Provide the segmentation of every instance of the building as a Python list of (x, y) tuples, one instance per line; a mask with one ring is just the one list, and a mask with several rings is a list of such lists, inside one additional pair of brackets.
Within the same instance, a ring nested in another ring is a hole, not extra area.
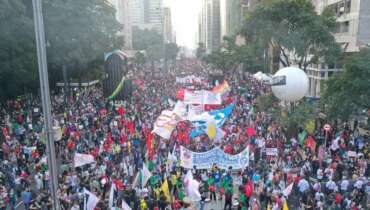
[(221, 38), (225, 37), (226, 36), (235, 36), (239, 31), (242, 26), (242, 9), (241, 4), (242, 6), (242, 1), (240, 0), (221, 0), (220, 3), (221, 28)]
[(169, 7), (163, 7), (163, 30), (164, 41), (167, 43), (175, 43), (175, 37), (173, 31), (172, 23), (171, 10)]
[(129, 2), (129, 17), (131, 24), (132, 27), (137, 27), (141, 29), (153, 29), (157, 31), (158, 33), (163, 34), (163, 19), (162, 0), (128, 0)]
[[(362, 47), (368, 46), (370, 42), (370, 0), (312, 0), (317, 12), (320, 14), (327, 7), (331, 8), (335, 13), (337, 17), (337, 28), (334, 35), (336, 40), (341, 46), (344, 53), (347, 54), (359, 51)], [(307, 95), (311, 97), (320, 97), (322, 82), (327, 79), (332, 75), (341, 70), (341, 65), (328, 65), (324, 63), (319, 64), (312, 64), (307, 67), (307, 74), (309, 78), (309, 91)]]
[(122, 31), (120, 31), (120, 33), (124, 38), (124, 44), (123, 49), (127, 50), (132, 49), (132, 29), (129, 14), (129, 0), (109, 0), (109, 2), (116, 10), (116, 18), (118, 21), (123, 27)]
[(199, 18), (199, 22), (198, 37), (199, 43), (204, 43), (208, 54), (220, 48), (221, 44), (221, 27), (220, 4), (220, 0), (202, 0), (202, 4), (201, 11)]

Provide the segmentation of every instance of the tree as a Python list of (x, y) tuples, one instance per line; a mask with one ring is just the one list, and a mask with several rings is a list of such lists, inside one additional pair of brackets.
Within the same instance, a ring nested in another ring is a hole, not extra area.
[(144, 65), (146, 62), (146, 58), (144, 54), (141, 52), (139, 51), (135, 53), (134, 61), (136, 65), (140, 67)]
[(325, 106), (325, 111), (330, 119), (336, 119), (349, 120), (352, 115), (356, 115), (360, 111), (370, 109), (370, 99), (369, 95), (370, 85), (370, 49), (363, 49), (358, 53), (356, 53), (345, 59), (343, 71), (331, 77), (325, 84), (323, 90), (322, 99)]
[(198, 48), (196, 50), (196, 57), (200, 60), (204, 60), (204, 59), (206, 56), (206, 48), (204, 43), (198, 43)]
[(221, 49), (218, 50), (205, 57), (204, 60), (215, 68), (222, 70), (224, 74), (229, 73), (234, 74), (237, 69), (242, 63), (246, 71), (254, 72), (263, 69), (264, 64), (263, 59), (263, 48), (256, 44), (252, 45), (242, 45), (240, 46), (235, 44), (235, 37), (224, 37), (224, 41), (222, 45)]
[(157, 31), (153, 30), (145, 29), (143, 30), (137, 27), (133, 27), (133, 48), (136, 50), (145, 50), (154, 45), (159, 45), (163, 44), (163, 36), (158, 33)]
[(37, 63), (33, 24), (32, 20), (27, 15), (27, 9), (22, 0), (5, 0), (0, 5), (0, 85), (0, 99), (4, 99), (16, 96), (22, 94), (27, 90), (28, 92), (35, 91), (38, 86), (37, 73)]
[(260, 42), (264, 43), (265, 48), (273, 46), (280, 50), (281, 55), (279, 59), (280, 63), (284, 66), (290, 66), (292, 63), (292, 57), (301, 69), (306, 70), (307, 66), (312, 63), (324, 62), (329, 63), (335, 63), (340, 53), (340, 48), (332, 34), (335, 29), (336, 25), (334, 13), (327, 8), (319, 16), (316, 12), (311, 0), (264, 0), (247, 16), (245, 24), (242, 31), (249, 43)]
[(115, 9), (104, 0), (91, 0), (87, 1), (81, 0), (45, 0), (43, 3), (44, 19), (46, 31), (47, 48), (49, 67), (52, 72), (60, 76), (61, 67), (67, 65), (73, 68), (71, 75), (76, 77), (80, 80), (88, 75), (94, 64), (101, 67), (103, 63), (103, 57), (104, 53), (110, 52), (115, 49), (119, 49), (123, 44), (123, 38), (118, 35), (122, 27), (115, 17)]
[(168, 43), (166, 44), (165, 45), (165, 53), (166, 53), (165, 55), (167, 59), (172, 60), (176, 60), (179, 50), (179, 48), (176, 43)]

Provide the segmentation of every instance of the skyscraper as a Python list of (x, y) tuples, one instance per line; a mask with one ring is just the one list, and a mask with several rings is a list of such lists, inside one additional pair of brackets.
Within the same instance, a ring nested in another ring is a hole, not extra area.
[(129, 0), (108, 0), (111, 4), (116, 10), (116, 18), (118, 22), (122, 24), (123, 28), (120, 32), (121, 36), (122, 34), (124, 38), (124, 44), (123, 48), (127, 50), (132, 49), (132, 28), (129, 15)]
[(164, 32), (163, 30), (164, 41), (167, 42), (171, 43), (175, 42), (174, 39), (173, 29), (172, 26), (171, 11), (169, 7), (163, 7), (163, 26)]
[(162, 0), (129, 0), (129, 16), (131, 23), (132, 26), (135, 26), (141, 29), (153, 29), (157, 31), (158, 33), (163, 34), (163, 19)]
[(206, 48), (208, 53), (212, 52), (220, 48), (221, 42), (221, 28), (220, 5), (220, 0), (204, 0), (202, 1), (202, 5), (201, 12), (199, 18), (199, 27), (198, 38), (199, 42), (204, 44)]

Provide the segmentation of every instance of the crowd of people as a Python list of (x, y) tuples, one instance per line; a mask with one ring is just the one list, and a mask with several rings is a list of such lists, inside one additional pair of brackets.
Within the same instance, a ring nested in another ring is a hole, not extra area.
[[(246, 210), (269, 209), (273, 210), (300, 209), (348, 209), (352, 210), (369, 209), (370, 188), (369, 175), (369, 136), (359, 131), (358, 125), (332, 125), (330, 131), (326, 131), (320, 126), (313, 132), (307, 132), (302, 128), (296, 132), (300, 135), (287, 137), (284, 130), (270, 113), (258, 109), (257, 98), (271, 91), (268, 85), (256, 80), (247, 74), (237, 78), (226, 77), (231, 89), (217, 110), (233, 102), (234, 106), (232, 114), (221, 128), (226, 134), (222, 140), (214, 142), (206, 133), (191, 139), (188, 134), (192, 128), (191, 122), (185, 121), (179, 123), (169, 139), (165, 139), (151, 133), (154, 123), (163, 110), (171, 108), (171, 100), (175, 101), (177, 92), (180, 88), (203, 89), (211, 89), (215, 85), (210, 82), (187, 85), (176, 83), (176, 75), (195, 74), (200, 77), (208, 78), (207, 71), (201, 71), (204, 66), (197, 60), (184, 60), (171, 67), (170, 73), (154, 79), (155, 74), (137, 73), (134, 79), (136, 85), (130, 98), (122, 100), (107, 100), (98, 86), (75, 90), (67, 97), (62, 93), (52, 95), (53, 126), (60, 129), (61, 136), (55, 142), (58, 171), (58, 196), (62, 209), (82, 210), (86, 204), (85, 189), (100, 199), (94, 209), (109, 209), (110, 205), (124, 209), (144, 210), (163, 209), (237, 209)], [(15, 209), (19, 202), (27, 209), (50, 209), (52, 204), (50, 193), (50, 176), (46, 159), (46, 141), (43, 131), (42, 106), (38, 98), (25, 97), (7, 101), (0, 108), (0, 117), (2, 130), (0, 156), (1, 163), (0, 184), (0, 210)], [(194, 152), (204, 152), (218, 146), (227, 154), (237, 154), (246, 148), (250, 150), (249, 165), (242, 170), (222, 169), (215, 162), (212, 168), (199, 170), (195, 166), (190, 172), (180, 166), (179, 151), (181, 145)], [(199, 199), (194, 200), (189, 198), (188, 184), (185, 178), (190, 173), (199, 183)], [(76, 153), (93, 155), (94, 163), (74, 168), (74, 158)], [(151, 175), (147, 182), (138, 184), (137, 176), (146, 167)], [(113, 183), (115, 187), (113, 204), (110, 203), (111, 191)], [(144, 66), (140, 71), (149, 73), (152, 66)], [(175, 161), (168, 161), (169, 154), (176, 156)], [(210, 105), (204, 109), (216, 109)]]

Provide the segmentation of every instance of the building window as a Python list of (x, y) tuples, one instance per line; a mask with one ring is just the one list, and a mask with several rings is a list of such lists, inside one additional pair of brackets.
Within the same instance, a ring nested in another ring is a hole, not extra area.
[(351, 0), (346, 0), (345, 5), (345, 13), (350, 13), (351, 11)]
[(333, 71), (329, 71), (328, 73), (328, 77), (330, 77), (335, 73)]
[(324, 78), (325, 76), (325, 72), (321, 72), (321, 77)]

